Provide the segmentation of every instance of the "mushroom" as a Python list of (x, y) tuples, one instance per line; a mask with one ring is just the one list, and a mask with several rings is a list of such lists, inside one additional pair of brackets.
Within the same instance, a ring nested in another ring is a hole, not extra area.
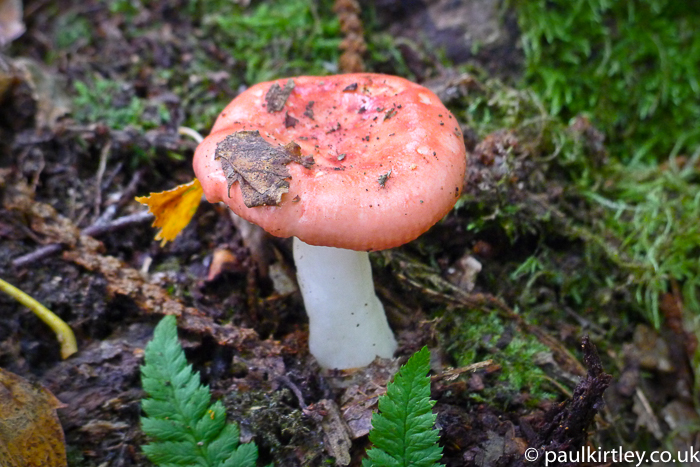
[[(235, 98), (221, 113), (208, 136), (196, 149), (193, 166), (209, 202), (225, 202), (235, 213), (278, 237), (292, 237), (297, 276), (309, 320), (309, 350), (323, 368), (349, 369), (368, 365), (376, 356), (390, 358), (398, 346), (374, 289), (368, 252), (396, 247), (417, 238), (450, 211), (461, 192), (466, 165), (466, 152), (458, 122), (432, 91), (399, 77), (378, 74), (364, 73), (319, 77), (306, 76), (256, 84)], [(270, 155), (278, 150), (290, 157), (281, 163), (270, 162)], [(258, 195), (272, 185), (272, 195), (261, 199)], [(268, 148), (256, 145), (262, 138)], [(266, 176), (277, 172), (278, 178)]]

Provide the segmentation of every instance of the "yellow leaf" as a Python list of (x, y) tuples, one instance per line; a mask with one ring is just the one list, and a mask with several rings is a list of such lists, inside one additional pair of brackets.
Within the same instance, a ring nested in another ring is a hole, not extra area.
[(64, 436), (60, 422), (56, 414), (56, 409), (65, 406), (47, 390), (8, 371), (0, 369), (0, 464), (4, 467), (66, 467), (67, 463), (64, 442)]
[(136, 201), (149, 206), (149, 211), (157, 217), (151, 226), (160, 228), (154, 240), (161, 240), (161, 246), (174, 239), (188, 224), (199, 206), (203, 192), (199, 180), (195, 178), (192, 182), (181, 185), (171, 190), (158, 193), (152, 193), (148, 196), (136, 197)]

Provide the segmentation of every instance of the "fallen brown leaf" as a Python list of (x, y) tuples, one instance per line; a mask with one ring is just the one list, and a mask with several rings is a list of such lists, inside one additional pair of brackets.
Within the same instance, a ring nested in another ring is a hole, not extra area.
[(292, 79), (286, 81), (284, 89), (276, 83), (271, 86), (265, 98), (268, 112), (272, 113), (281, 111), (286, 103), (286, 101), (296, 85)]
[(61, 467), (67, 465), (63, 431), (55, 410), (63, 405), (56, 397), (43, 387), (33, 384), (10, 372), (0, 369), (0, 464), (4, 467)]

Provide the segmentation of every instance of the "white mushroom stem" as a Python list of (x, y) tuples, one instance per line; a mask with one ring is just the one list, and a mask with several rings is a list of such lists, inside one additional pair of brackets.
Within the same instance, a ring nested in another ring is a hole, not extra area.
[(336, 248), (309, 245), (295, 237), (293, 249), (298, 281), (309, 320), (309, 344), (310, 352), (324, 368), (346, 369), (366, 366), (377, 357), (391, 358), (398, 345), (387, 321), (383, 306), (375, 293), (368, 253)]

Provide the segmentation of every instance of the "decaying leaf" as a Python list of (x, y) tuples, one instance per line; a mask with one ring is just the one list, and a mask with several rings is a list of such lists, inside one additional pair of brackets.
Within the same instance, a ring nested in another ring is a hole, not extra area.
[(249, 208), (268, 205), (278, 205), (281, 199), (282, 194), (288, 192), (290, 173), (286, 166), (291, 162), (296, 162), (308, 168), (313, 164), (313, 158), (302, 158), (300, 148), (295, 142), (291, 142), (285, 146), (275, 146), (263, 139), (258, 131), (239, 131), (228, 136), (217, 145), (215, 158), (220, 161), (228, 182), (229, 196), (231, 187), (235, 182), (239, 182), (245, 205)]
[(289, 79), (286, 83), (284, 89), (276, 83), (272, 85), (265, 96), (267, 107), (267, 111), (270, 113), (281, 111), (286, 103), (286, 101), (294, 88), (295, 84), (293, 80)]
[(376, 411), (378, 398), (386, 393), (386, 389), (392, 377), (398, 370), (400, 365), (396, 359), (377, 359), (361, 372), (356, 372), (343, 381), (329, 378), (328, 383), (334, 387), (342, 386), (346, 388), (340, 398), (340, 407), (343, 418), (348, 427), (351, 439), (356, 439), (367, 435), (372, 427), (371, 422), (372, 415)]
[(0, 369), (0, 464), (4, 467), (62, 467), (67, 465), (63, 431), (55, 411), (63, 405), (48, 390), (33, 384), (10, 372)]
[(200, 203), (203, 192), (199, 180), (195, 178), (192, 182), (182, 185), (170, 190), (158, 193), (152, 193), (148, 196), (136, 197), (137, 201), (148, 206), (150, 211), (156, 218), (151, 226), (160, 228), (154, 240), (161, 240), (161, 247), (169, 241), (173, 241), (180, 231), (186, 227), (195, 213)]
[[(0, 55), (0, 110), (4, 118), (11, 119), (11, 127), (15, 129), (23, 128), (32, 124), (39, 128), (53, 128), (58, 120), (70, 111), (70, 103), (65, 92), (65, 80), (47, 69), (39, 62), (30, 58), (11, 58)], [(2, 29), (2, 12), (0, 11), (0, 32)], [(0, 0), (0, 10), (2, 9), (3, 0)], [(0, 47), (2, 41), (0, 36)]]

